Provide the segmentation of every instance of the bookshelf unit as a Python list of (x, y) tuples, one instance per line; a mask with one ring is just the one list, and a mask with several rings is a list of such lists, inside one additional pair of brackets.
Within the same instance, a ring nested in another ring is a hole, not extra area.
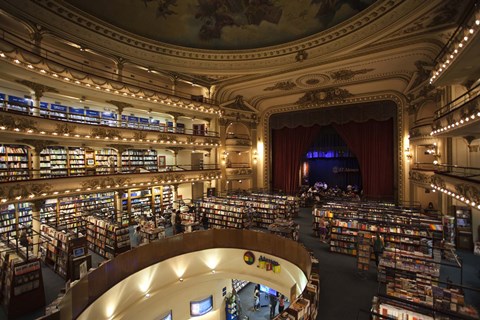
[[(44, 224), (42, 224), (40, 229), (41, 233), (42, 241), (40, 249), (42, 259), (46, 265), (50, 266), (53, 270), (65, 279), (72, 279), (74, 272), (72, 269), (71, 263), (72, 259), (86, 256), (88, 252), (87, 247), (86, 237), (82, 236), (78, 237), (74, 234), (70, 232), (59, 231), (52, 227)], [(75, 254), (78, 250), (79, 248), (82, 255)]]
[(361, 271), (367, 271), (369, 268), (371, 257), (371, 253), (372, 233), (365, 231), (359, 231), (357, 238), (357, 269)]
[(249, 224), (249, 219), (244, 206), (245, 201), (230, 199), (213, 197), (209, 197), (197, 202), (197, 212), (200, 216), (207, 215), (209, 222), (211, 228), (231, 228), (242, 229)]
[(45, 203), (44, 204), (40, 209), (40, 222), (51, 226), (57, 226), (58, 224), (58, 203), (57, 199), (46, 199)]
[(157, 151), (153, 150), (130, 149), (123, 152), (121, 157), (122, 161), (122, 168), (127, 171), (132, 172), (138, 171), (138, 170), (142, 169), (150, 171), (158, 171)]
[(40, 154), (40, 174), (42, 178), (48, 178), (64, 176), (68, 176), (68, 157), (67, 150), (63, 147), (46, 147)]
[(130, 239), (128, 226), (123, 226), (90, 216), (85, 218), (86, 222), (88, 248), (92, 251), (108, 259), (110, 259), (117, 255), (130, 249)]
[(25, 260), (12, 251), (8, 251), (7, 248), (2, 248), (2, 251), (0, 260), (2, 267), (1, 287), (2, 305), (8, 318), (15, 318), (29, 313), (45, 305), (45, 297), (42, 273), (41, 269), (40, 260), (36, 259)]
[(85, 173), (86, 162), (85, 155), (85, 149), (83, 148), (69, 147), (68, 150), (68, 167), (70, 170), (69, 176), (84, 175)]
[(146, 217), (153, 217), (157, 227), (161, 216), (168, 206), (173, 206), (173, 197), (172, 186), (160, 186), (162, 187), (157, 187), (142, 189), (130, 189), (121, 195), (122, 207), (122, 224), (135, 224), (137, 220)]
[(81, 213), (82, 216), (86, 216), (93, 215), (106, 219), (111, 218), (115, 218), (115, 196), (114, 192), (106, 192), (104, 193), (98, 193), (79, 195), (78, 200), (76, 206), (76, 210)]
[(28, 147), (17, 145), (10, 145), (0, 144), (0, 181), (24, 180), (29, 179), (31, 166), (31, 162), (30, 155)]
[[(314, 219), (320, 219), (320, 217), (326, 217), (331, 220), (330, 251), (337, 252), (353, 255), (357, 255), (356, 240), (359, 231), (367, 231), (371, 233), (379, 232), (383, 238), (387, 248), (399, 249), (411, 252), (427, 252), (432, 256), (435, 252), (431, 249), (433, 242), (436, 238), (436, 234), (442, 231), (441, 221), (424, 216), (417, 211), (404, 208), (396, 208), (388, 204), (374, 203), (330, 203), (313, 210)], [(317, 228), (314, 221), (314, 230)]]
[(5, 234), (9, 234), (16, 231), (16, 205), (14, 204), (9, 204), (7, 205), (0, 205), (0, 234), (4, 235)]
[(101, 174), (105, 174), (114, 173), (116, 168), (118, 167), (118, 153), (115, 149), (103, 148), (105, 149), (95, 150), (95, 167), (96, 173)]
[(463, 249), (471, 251), (473, 250), (473, 241), (472, 218), (472, 212), (470, 208), (466, 207), (457, 206), (453, 206), (453, 210), (455, 219), (456, 239), (456, 245), (458, 249)]

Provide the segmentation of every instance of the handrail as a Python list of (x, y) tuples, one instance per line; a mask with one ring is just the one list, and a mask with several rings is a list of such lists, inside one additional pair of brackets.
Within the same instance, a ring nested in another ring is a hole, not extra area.
[[(205, 164), (201, 165), (168, 165), (164, 167), (158, 167), (156, 171), (146, 169), (142, 167), (111, 167), (107, 166), (87, 167), (71, 167), (59, 168), (55, 171), (62, 171), (66, 174), (41, 174), (42, 171), (51, 170), (46, 168), (37, 169), (19, 168), (0, 169), (0, 185), (3, 183), (9, 183), (14, 181), (18, 181), (50, 179), (59, 179), (69, 177), (85, 177), (102, 176), (120, 174), (144, 174), (160, 172), (176, 172), (212, 170), (220, 170), (220, 166), (216, 164)], [(101, 171), (97, 172), (94, 168), (105, 168), (109, 171)], [(80, 170), (84, 170), (84, 173), (74, 173)], [(36, 173), (38, 173), (38, 177), (34, 177)]]
[[(450, 102), (444, 106), (439, 109), (435, 111), (435, 119), (437, 119), (464, 106), (477, 100), (480, 96), (480, 83), (468, 91)], [(473, 92), (473, 96), (471, 96)]]
[[(189, 129), (178, 127), (170, 127), (165, 124), (155, 123), (147, 122), (149, 123), (132, 122), (128, 121), (128, 117), (126, 120), (118, 119), (106, 119), (99, 116), (85, 115), (80, 115), (66, 111), (48, 110), (33, 106), (16, 102), (14, 103), (4, 100), (0, 100), (0, 111), (48, 119), (87, 124), (88, 125), (104, 126), (116, 128), (131, 129), (136, 129), (166, 133), (193, 135), (198, 136), (219, 137), (219, 133), (215, 131), (211, 131), (206, 129), (200, 130)], [(11, 106), (17, 107), (18, 109), (12, 108)]]
[(434, 59), (433, 61), (433, 65), (435, 66), (448, 50), (458, 35), (459, 35), (462, 28), (466, 23), (467, 19), (470, 18), (472, 12), (473, 13), (476, 6), (476, 0), (472, 1), (471, 2), (470, 6), (463, 11), (464, 15), (460, 22), (459, 22), (458, 26), (455, 30), (452, 35)]
[[(26, 51), (31, 55), (37, 56), (69, 69), (79, 72), (92, 74), (92, 75), (117, 82), (141, 87), (157, 93), (190, 100), (195, 101), (192, 97), (193, 95), (189, 93), (178, 91), (173, 92), (164, 89), (160, 86), (147, 82), (135, 79), (135, 80), (130, 77), (123, 76), (121, 81), (118, 80), (119, 74), (105, 70), (101, 70), (94, 68), (64, 56), (60, 56), (58, 53), (39, 47), (35, 48), (41, 51), (39, 55), (31, 49), (32, 44), (31, 41), (22, 38), (6, 30), (2, 29), (1, 38), (4, 41), (15, 47), (20, 48)], [(212, 99), (204, 97), (201, 102), (207, 104), (214, 106), (218, 105), (218, 103)], [(73, 65), (68, 65), (58, 62), (60, 59)], [(50, 57), (55, 57), (55, 60), (54, 60)], [(106, 74), (109, 77), (105, 77)]]
[(111, 288), (135, 273), (146, 268), (174, 257), (198, 251), (219, 248), (243, 249), (265, 253), (288, 261), (300, 268), (308, 279), (312, 271), (312, 263), (310, 253), (301, 243), (285, 238), (262, 232), (239, 229), (212, 229), (204, 231), (198, 231), (176, 235), (127, 251), (108, 261), (86, 275), (67, 291), (60, 304), (60, 319), (74, 319), (81, 315), (83, 311)]

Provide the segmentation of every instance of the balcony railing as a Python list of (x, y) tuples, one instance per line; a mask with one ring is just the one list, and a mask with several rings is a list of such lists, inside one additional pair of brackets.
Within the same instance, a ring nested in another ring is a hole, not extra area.
[(436, 166), (435, 173), (447, 176), (458, 178), (476, 183), (480, 183), (480, 168), (459, 166), (455, 165), (442, 164)]
[(479, 101), (480, 93), (480, 83), (471, 89), (467, 92), (450, 102), (435, 112), (435, 119), (437, 119), (464, 106), (470, 105), (471, 104), (475, 105), (476, 104), (480, 104), (480, 99)]
[(218, 132), (206, 130), (207, 129), (197, 130), (178, 127), (170, 127), (165, 124), (156, 122), (144, 122), (146, 123), (128, 121), (128, 119), (118, 119), (110, 117), (106, 118), (99, 115), (84, 115), (67, 111), (49, 110), (32, 106), (26, 104), (9, 102), (4, 100), (0, 100), (0, 111), (6, 111), (10, 113), (15, 113), (48, 119), (55, 120), (94, 125), (98, 125), (118, 128), (135, 129), (165, 133), (181, 134), (203, 136), (214, 137), (218, 138), (219, 136)]
[[(213, 164), (205, 164), (201, 165), (168, 165), (164, 167), (158, 167), (157, 170), (148, 170), (144, 167), (138, 166), (110, 167), (106, 166), (86, 167), (69, 167), (53, 169), (47, 169), (9, 168), (0, 168), (0, 183), (5, 182), (39, 179), (49, 179), (70, 177), (101, 176), (112, 174), (124, 174), (147, 173), (155, 173), (191, 171), (214, 170), (219, 170), (220, 166)], [(48, 174), (41, 173), (47, 170), (52, 172)]]

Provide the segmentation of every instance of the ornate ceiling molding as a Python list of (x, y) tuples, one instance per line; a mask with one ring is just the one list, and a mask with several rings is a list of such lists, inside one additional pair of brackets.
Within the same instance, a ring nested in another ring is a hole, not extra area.
[[(295, 62), (299, 52), (304, 52), (304, 56), (308, 55), (307, 61), (336, 52), (366, 39), (370, 34), (383, 31), (388, 32), (397, 18), (416, 12), (427, 10), (434, 4), (408, 0), (378, 1), (363, 11), (357, 16), (337, 26), (309, 37), (282, 45), (268, 47), (252, 50), (219, 51), (211, 50), (203, 50), (174, 46), (146, 39), (116, 28), (106, 26), (104, 22), (98, 19), (87, 17), (76, 9), (53, 0), (36, 0), (34, 5), (24, 5), (23, 0), (7, 0), (9, 10), (17, 11), (16, 15), (24, 17), (39, 25), (48, 25), (52, 33), (59, 33), (77, 43), (85, 43), (94, 47), (104, 47), (113, 53), (126, 52), (130, 58), (155, 61), (185, 69), (191, 68), (224, 70), (228, 69), (251, 68), (255, 65), (261, 69), (269, 69), (288, 63)], [(78, 32), (80, 27), (89, 32)], [(136, 53), (131, 49), (136, 48)]]

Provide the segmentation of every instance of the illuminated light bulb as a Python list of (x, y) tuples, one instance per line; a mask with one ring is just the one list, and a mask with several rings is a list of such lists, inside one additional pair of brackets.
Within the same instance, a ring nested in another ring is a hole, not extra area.
[(475, 119), (475, 115), (473, 113), (470, 117), (471, 119)]
[(76, 84), (80, 84), (80, 81), (76, 80), (75, 83)]
[(21, 62), (17, 59), (15, 59), (14, 62), (18, 64)]
[(454, 54), (457, 54), (458, 53), (458, 49), (455, 49), (454, 52)]
[(46, 70), (42, 69), (39, 71), (42, 73), (46, 73)]
[(480, 25), (480, 20), (478, 19), (476, 19), (475, 23), (476, 25)]
[(66, 81), (70, 81), (70, 79), (66, 77), (64, 77), (65, 82)]
[(461, 43), (459, 43), (459, 48), (462, 48), (463, 46), (463, 44)]
[(469, 31), (470, 34), (473, 34), (474, 33), (474, 29), (472, 28), (470, 28)]
[(467, 203), (465, 204), (467, 204), (471, 203), (470, 202), (467, 198), (465, 202)]
[(54, 77), (58, 77), (58, 75), (54, 73), (54, 74), (51, 75)]
[(27, 67), (31, 69), (33, 69), (34, 68), (30, 63)]
[(86, 85), (87, 87), (91, 87), (91, 85), (87, 83)]
[(466, 199), (463, 197), (461, 197), (460, 200), (463, 201)]
[(463, 40), (466, 41), (468, 41), (469, 37), (468, 39), (468, 36), (464, 36)]
[(3, 53), (4, 52), (0, 53), (0, 57), (4, 58), (7, 56)]
[(453, 59), (454, 57), (453, 53), (452, 55), (451, 53), (450, 58)]

